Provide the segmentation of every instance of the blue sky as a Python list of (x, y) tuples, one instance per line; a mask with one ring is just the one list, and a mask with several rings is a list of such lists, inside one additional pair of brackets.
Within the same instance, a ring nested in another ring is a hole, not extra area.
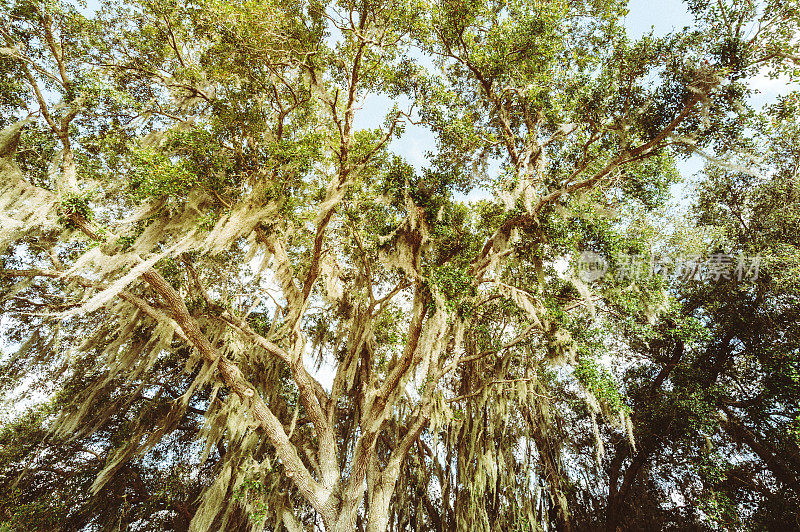
[(693, 19), (686, 9), (685, 4), (678, 0), (660, 0), (656, 2), (645, 0), (631, 0), (628, 4), (629, 12), (625, 19), (628, 36), (632, 38), (637, 38), (653, 29), (656, 34), (665, 34), (693, 24)]

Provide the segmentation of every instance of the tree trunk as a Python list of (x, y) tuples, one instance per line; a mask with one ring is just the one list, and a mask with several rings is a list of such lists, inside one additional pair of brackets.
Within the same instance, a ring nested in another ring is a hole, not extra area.
[(742, 422), (737, 419), (729, 409), (725, 408), (726, 419), (721, 422), (725, 431), (735, 442), (745, 445), (762, 460), (778, 481), (785, 485), (796, 493), (800, 494), (800, 472), (793, 468), (781, 459), (769, 443), (757, 440), (756, 436)]
[(552, 514), (551, 519), (555, 521), (557, 532), (573, 532), (572, 519), (567, 491), (566, 480), (561, 462), (560, 445), (553, 436), (556, 428), (551, 421), (546, 418), (538, 408), (527, 416), (528, 422), (532, 429), (535, 443), (539, 454), (539, 459), (549, 492), (552, 505)]

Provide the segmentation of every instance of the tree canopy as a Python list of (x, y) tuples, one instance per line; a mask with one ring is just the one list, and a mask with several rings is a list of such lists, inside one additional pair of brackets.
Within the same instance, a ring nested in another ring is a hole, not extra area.
[[(800, 529), (800, 239), (800, 122), (797, 92), (755, 108), (752, 80), (764, 76), (794, 81), (800, 73), (800, 5), (795, 1), (687, 1), (696, 23), (680, 32), (629, 39), (623, 25), (626, 3), (612, 0), (275, 1), (145, 0), (106, 1), (95, 13), (61, 0), (0, 0), (0, 387), (8, 396), (22, 389), (39, 395), (0, 412), (0, 530), (494, 530)], [(686, 213), (669, 207), (670, 187), (681, 179), (678, 162), (693, 157), (706, 161)], [(409, 126), (427, 129), (435, 140), (420, 166), (397, 146)]]

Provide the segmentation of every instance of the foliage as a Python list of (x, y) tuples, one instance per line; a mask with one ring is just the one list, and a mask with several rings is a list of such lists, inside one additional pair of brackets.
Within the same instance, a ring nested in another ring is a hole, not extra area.
[[(305, 2), (189, 0), (107, 1), (93, 15), (61, 1), (0, 0), (0, 216), (1, 390), (8, 395), (26, 387), (46, 400), (19, 403), (0, 433), (0, 527), (19, 529), (330, 530), (774, 529), (800, 509), (798, 274), (800, 270), (797, 94), (760, 109), (750, 107), (750, 81), (762, 75), (798, 77), (797, 2), (687, 2), (697, 22), (684, 33), (629, 39), (623, 26), (626, 4), (613, 0)], [(758, 276), (714, 278), (621, 275), (632, 256), (654, 260), (688, 251), (706, 257), (727, 254), (763, 258)], [(677, 217), (665, 205), (682, 159), (699, 154), (708, 160), (687, 216)], [(436, 139), (422, 165), (403, 158), (395, 144), (413, 124)], [(607, 260), (610, 272), (595, 279), (580, 274), (586, 256)]]

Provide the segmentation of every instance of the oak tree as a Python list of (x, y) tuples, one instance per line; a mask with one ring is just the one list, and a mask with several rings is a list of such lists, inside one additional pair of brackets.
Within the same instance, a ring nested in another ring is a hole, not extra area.
[[(88, 491), (99, 493), (145, 461), (157, 472), (173, 440), (197, 439), (198, 448), (185, 450), (192, 480), (205, 488), (198, 504), (193, 494), (160, 509), (190, 515), (193, 531), (242, 527), (330, 530), (576, 528), (581, 482), (573, 469), (593, 470), (575, 451), (589, 440), (594, 460), (603, 461), (607, 436), (635, 460), (652, 445), (647, 437), (638, 444), (630, 401), (606, 366), (631, 362), (638, 341), (670, 322), (673, 335), (696, 324), (690, 312), (681, 313), (665, 279), (582, 278), (578, 261), (591, 251), (615, 265), (650, 248), (640, 220), (663, 203), (678, 176), (675, 161), (698, 153), (724, 168), (751, 121), (747, 80), (765, 72), (793, 74), (798, 55), (796, 2), (689, 2), (698, 24), (687, 32), (629, 40), (622, 25), (625, 3), (608, 0), (319, 2), (132, 0), (106, 4), (93, 16), (56, 1), (2, 0), (0, 70), (11, 75), (0, 85), (5, 127), (0, 138), (0, 272), (5, 344), (17, 347), (4, 361), (5, 389), (36, 374), (55, 400), (44, 414), (56, 449), (82, 442), (100, 465)], [(412, 165), (397, 144), (409, 127), (428, 129), (435, 139), (423, 165)], [(623, 494), (612, 484), (609, 523), (615, 528)], [(160, 511), (151, 504), (123, 522), (133, 528)], [(141, 501), (159, 501), (139, 475)], [(95, 516), (74, 521), (83, 527), (114, 520)], [(46, 463), (43, 448), (32, 446), (27, 459)], [(731, 414), (725, 420), (733, 435), (740, 427)]]

